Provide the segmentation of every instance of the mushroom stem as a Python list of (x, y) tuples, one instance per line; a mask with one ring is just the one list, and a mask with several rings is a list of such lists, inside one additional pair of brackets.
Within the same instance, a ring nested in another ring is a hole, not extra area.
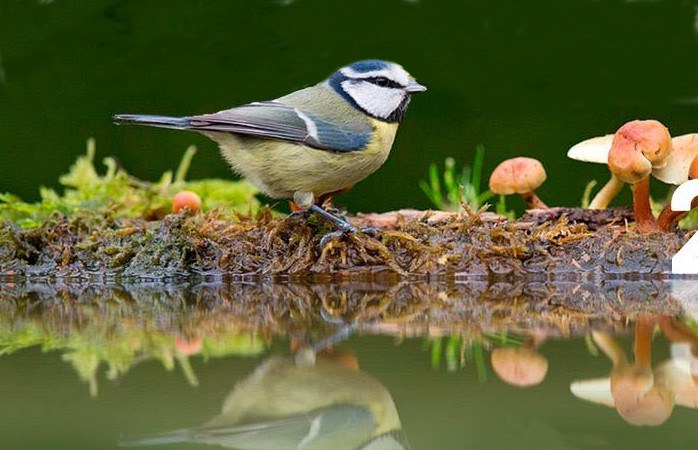
[[(664, 231), (668, 231), (680, 220), (689, 213), (685, 211), (673, 211), (671, 208), (671, 204), (664, 207), (659, 216), (657, 222), (660, 229)], [(698, 197), (691, 202), (691, 208), (698, 208)]]
[(649, 314), (640, 314), (637, 318), (635, 326), (635, 335), (634, 346), (635, 364), (637, 368), (647, 372), (651, 371), (652, 338), (655, 322), (654, 318)]
[(549, 208), (533, 191), (532, 191), (521, 194), (521, 195), (524, 200), (530, 209), (547, 209)]
[(649, 177), (646, 177), (632, 185), (633, 201), (633, 206), (636, 225), (636, 230), (640, 233), (649, 233), (661, 231), (653, 214), (652, 213), (649, 198)]
[(611, 361), (614, 368), (626, 366), (628, 362), (625, 354), (622, 349), (615, 340), (609, 333), (601, 331), (592, 331), (592, 337), (595, 343), (601, 350)]
[(663, 333), (668, 340), (673, 343), (686, 343), (690, 344), (691, 350), (694, 355), (698, 357), (698, 335), (694, 332), (686, 325), (671, 317), (667, 316), (661, 316), (659, 320), (659, 324)]
[(611, 174), (611, 178), (596, 195), (589, 204), (589, 209), (606, 209), (612, 200), (616, 197), (623, 187), (623, 182), (613, 174)]

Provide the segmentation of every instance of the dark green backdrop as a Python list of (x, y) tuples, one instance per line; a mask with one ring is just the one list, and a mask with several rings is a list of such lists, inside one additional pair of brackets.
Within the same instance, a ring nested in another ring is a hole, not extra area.
[(628, 119), (653, 117), (663, 121), (675, 135), (698, 130), (698, 42), (695, 5), (690, 2), (570, 0), (566, 1), (366, 0), (206, 0), (108, 0), (76, 1), (0, 0), (0, 189), (35, 199), (38, 185), (51, 185), (83, 149), (86, 137), (95, 136), (100, 156), (114, 155), (138, 177), (153, 178), (176, 164), (184, 148), (192, 142), (201, 148), (192, 168), (191, 177), (229, 177), (229, 170), (219, 157), (214, 144), (192, 133), (112, 126), (110, 116), (117, 112), (141, 112), (180, 115), (210, 112), (254, 100), (270, 99), (321, 80), (338, 67), (358, 59), (381, 58), (398, 61), (430, 89), (414, 99), (387, 164), (339, 201), (355, 211), (429, 205), (417, 185), (426, 175), (428, 163), (450, 156), (468, 162), (477, 143), (487, 146), (486, 167), (488, 171), (501, 159), (520, 154), (536, 156), (548, 166), (549, 180), (541, 195), (550, 203), (578, 204), (586, 180), (605, 177), (605, 169), (565, 160), (566, 147), (586, 137), (611, 132)]

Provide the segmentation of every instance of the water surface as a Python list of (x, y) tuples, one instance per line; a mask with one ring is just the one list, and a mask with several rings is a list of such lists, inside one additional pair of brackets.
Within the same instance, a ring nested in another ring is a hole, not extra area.
[[(691, 347), (698, 342), (692, 285), (684, 282), (607, 283), (601, 287), (579, 284), (436, 284), (264, 285), (212, 282), (180, 286), (146, 285), (96, 285), (4, 282), (0, 288), (0, 349), (1, 446), (8, 449), (115, 448), (129, 440), (146, 438), (165, 431), (195, 428), (212, 421), (224, 429), (234, 428), (230, 414), (221, 414), (226, 399), (235, 389), (237, 402), (264, 386), (282, 385), (286, 398), (317, 396), (329, 403), (342, 386), (359, 405), (367, 397), (393, 404), (399, 416), (398, 428), (414, 449), (510, 448), (553, 449), (695, 448), (698, 438), (695, 423), (698, 413), (677, 384), (680, 379), (693, 386), (690, 373)], [(318, 370), (323, 383), (282, 384), (284, 375), (303, 361), (292, 356), (292, 350), (317, 344), (346, 327), (354, 331), (330, 351), (321, 352), (307, 370)], [(638, 408), (629, 408), (601, 383), (588, 385), (589, 379), (650, 376), (637, 399)], [(285, 361), (281, 379), (263, 379), (261, 386), (250, 381), (259, 367)], [(212, 444), (164, 444), (158, 448), (222, 448)], [(504, 372), (511, 358), (520, 360), (518, 377)], [(660, 406), (641, 398), (658, 392)], [(228, 412), (244, 408), (227, 405)]]

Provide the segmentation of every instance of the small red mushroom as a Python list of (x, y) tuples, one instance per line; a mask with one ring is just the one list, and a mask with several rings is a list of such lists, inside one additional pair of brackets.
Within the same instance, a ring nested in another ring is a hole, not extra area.
[(175, 214), (187, 207), (191, 212), (196, 213), (201, 211), (202, 201), (198, 194), (190, 191), (181, 191), (173, 197), (173, 201), (172, 210)]

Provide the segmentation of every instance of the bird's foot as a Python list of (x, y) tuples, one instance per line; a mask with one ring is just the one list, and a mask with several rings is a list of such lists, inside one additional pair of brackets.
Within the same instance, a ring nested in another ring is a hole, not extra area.
[(380, 233), (380, 229), (373, 227), (368, 227), (359, 229), (355, 228), (352, 230), (345, 230), (330, 232), (324, 235), (319, 242), (318, 247), (321, 250), (325, 248), (332, 240), (346, 236), (348, 234), (359, 235), (359, 233), (375, 237)]
[(308, 210), (298, 210), (292, 212), (286, 216), (286, 220), (306, 220), (309, 216), (310, 214)]

